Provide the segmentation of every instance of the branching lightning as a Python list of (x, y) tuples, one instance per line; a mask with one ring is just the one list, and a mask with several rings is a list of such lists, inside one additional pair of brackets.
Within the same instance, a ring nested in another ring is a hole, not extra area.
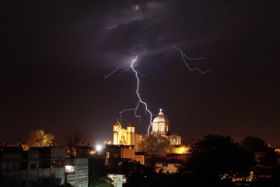
[(179, 51), (183, 62), (186, 68), (190, 71), (196, 71), (202, 74), (205, 74), (211, 71), (211, 69), (202, 70), (199, 68), (195, 68), (191, 67), (191, 65), (187, 62), (190, 61), (198, 61), (206, 58), (204, 57), (199, 57), (197, 58), (189, 57), (185, 54), (183, 53), (182, 49), (175, 46), (173, 47)]
[(111, 72), (106, 75), (104, 75), (104, 79), (108, 79), (110, 77), (119, 70), (119, 67), (116, 68)]
[(135, 117), (139, 119), (140, 121), (141, 119), (141, 115), (138, 114), (137, 111), (139, 107), (139, 103), (140, 104), (138, 101), (136, 107), (132, 108), (128, 108), (124, 109), (121, 111), (120, 112), (120, 117), (122, 121), (122, 114), (126, 112), (133, 111), (134, 111), (134, 113)]
[(121, 111), (120, 114), (121, 116), (123, 112), (134, 111), (135, 116), (140, 119), (141, 119), (141, 116), (137, 113), (140, 105), (143, 105), (145, 109), (145, 110), (149, 115), (149, 125), (147, 131), (148, 135), (152, 122), (152, 113), (149, 109), (147, 104), (142, 98), (139, 91), (140, 89), (140, 82), (139, 73), (135, 68), (135, 64), (137, 61), (138, 57), (137, 56), (133, 59), (132, 59), (130, 67), (135, 76), (136, 80), (137, 80), (136, 89), (135, 93), (136, 93), (138, 100), (136, 107), (132, 108), (128, 108)]
[(123, 70), (118, 73), (118, 75), (120, 75), (130, 70), (130, 68), (127, 68)]
[[(135, 107), (133, 108), (127, 108), (120, 111), (120, 119), (122, 122), (122, 115), (123, 113), (133, 111), (136, 118), (140, 120), (141, 120), (141, 116), (138, 112), (140, 106), (144, 106), (146, 114), (147, 112), (149, 116), (149, 125), (147, 129), (147, 134), (149, 134), (151, 126), (152, 126), (152, 113), (148, 107), (148, 105), (142, 98), (139, 91), (140, 91), (140, 80), (139, 75), (142, 75), (135, 69), (135, 65), (137, 61), (138, 57), (136, 56), (135, 58), (131, 60), (130, 68), (122, 71), (118, 74), (122, 74), (124, 72), (131, 70), (134, 74), (137, 82), (136, 83), (136, 90), (135, 92), (137, 96), (138, 101)], [(202, 74), (205, 74), (212, 70), (211, 69), (201, 70), (202, 69), (196, 67), (194, 68), (188, 63), (191, 61), (199, 61), (205, 59), (205, 57), (201, 57), (197, 58), (189, 57), (185, 54), (181, 48), (174, 46), (175, 49), (179, 51), (183, 62), (186, 68), (190, 71), (196, 71)], [(119, 67), (113, 70), (113, 71), (106, 75), (104, 75), (104, 78), (107, 79), (117, 72), (119, 69)]]

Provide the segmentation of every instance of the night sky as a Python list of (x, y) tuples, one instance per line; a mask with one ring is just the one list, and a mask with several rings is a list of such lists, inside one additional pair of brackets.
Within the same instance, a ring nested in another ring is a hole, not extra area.
[[(248, 135), (264, 138), (267, 143), (280, 145), (280, 105), (279, 73), (280, 51), (279, 8), (274, 1), (257, 0), (253, 1), (235, 0), (152, 0), (134, 0), (70, 1), (66, 0), (26, 1), (2, 1), (0, 7), (1, 20), (0, 30), (1, 34), (0, 89), (0, 141), (7, 141), (13, 143), (19, 140), (24, 140), (31, 129), (41, 129), (54, 134), (58, 143), (63, 143), (64, 135), (80, 128), (100, 142), (112, 137), (112, 124), (120, 117), (119, 113), (123, 108), (134, 107), (137, 101), (135, 92), (136, 80), (133, 73), (129, 69), (131, 59), (138, 54), (138, 60), (135, 67), (141, 74), (141, 95), (155, 115), (161, 107), (170, 120), (172, 133), (180, 134), (187, 143), (199, 139), (204, 135), (210, 133), (230, 135), (237, 141)], [(137, 133), (146, 133), (148, 117), (141, 107), (142, 121), (137, 121), (131, 112), (123, 115), (124, 126), (129, 122), (135, 123)], [(195, 71), (191, 72), (184, 66), (179, 52), (173, 46), (181, 47), (188, 57), (206, 57), (202, 60), (189, 62), (192, 67), (198, 67), (204, 70), (210, 68), (211, 72), (204, 74)], [(118, 71), (106, 80), (104, 76), (118, 67)]]

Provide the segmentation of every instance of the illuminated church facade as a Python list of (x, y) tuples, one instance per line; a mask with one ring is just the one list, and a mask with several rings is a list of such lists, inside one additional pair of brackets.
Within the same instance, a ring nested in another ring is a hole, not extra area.
[[(117, 121), (113, 126), (113, 145), (123, 145), (134, 146), (136, 149), (143, 139), (145, 135), (137, 134), (134, 126), (130, 124), (126, 128), (122, 128), (121, 122)], [(181, 145), (181, 137), (177, 135), (172, 134), (169, 132), (170, 126), (169, 120), (167, 118), (164, 114), (161, 108), (157, 116), (153, 119), (152, 126), (152, 130), (150, 134), (162, 136), (166, 138), (170, 141), (170, 145)]]
[(135, 127), (131, 124), (128, 125), (127, 128), (122, 128), (122, 126), (120, 122), (118, 120), (113, 126), (113, 145), (135, 145), (142, 140), (142, 135), (139, 135), (135, 133)]

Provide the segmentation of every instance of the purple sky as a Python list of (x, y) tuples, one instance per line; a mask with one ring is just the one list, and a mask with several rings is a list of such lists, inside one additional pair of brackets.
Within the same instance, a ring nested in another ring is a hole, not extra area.
[[(135, 93), (136, 81), (131, 71), (127, 71), (131, 59), (137, 54), (139, 59), (135, 68), (141, 73), (141, 94), (153, 113), (157, 114), (159, 108), (163, 108), (171, 123), (171, 131), (180, 135), (188, 142), (196, 140), (209, 133), (232, 135), (237, 141), (248, 135), (264, 138), (268, 143), (280, 144), (279, 73), (279, 11), (274, 1), (214, 0), (215, 1), (198, 0), (180, 1), (176, 0), (146, 1), (126, 0), (118, 1), (112, 0), (98, 1), (21, 1), (1, 2), (1, 27), (0, 110), (0, 141), (14, 142), (19, 139), (24, 140), (30, 130), (41, 129), (54, 134), (58, 142), (62, 144), (65, 134), (81, 128), (97, 140), (101, 141), (112, 136), (112, 125), (123, 108), (134, 107), (137, 101)], [(179, 52), (173, 48), (178, 45), (189, 57), (206, 57), (199, 61), (190, 61), (191, 67), (198, 67), (204, 70), (210, 67), (212, 71), (204, 75), (197, 72), (190, 72), (184, 66)], [(130, 112), (123, 116), (124, 125), (129, 122), (135, 123), (138, 133), (146, 133), (148, 119), (143, 110), (139, 110), (144, 119), (139, 123)], [(104, 79), (104, 75), (118, 67), (119, 71), (108, 79)]]

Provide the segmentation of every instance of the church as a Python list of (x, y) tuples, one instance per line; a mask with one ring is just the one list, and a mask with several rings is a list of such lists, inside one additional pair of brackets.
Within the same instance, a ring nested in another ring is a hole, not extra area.
[[(125, 128), (123, 128), (121, 124), (118, 120), (113, 126), (113, 145), (123, 145), (132, 146), (136, 149), (146, 135), (137, 134), (135, 128), (136, 127), (131, 124), (130, 124)], [(152, 124), (152, 130), (150, 134), (162, 136), (166, 138), (170, 141), (170, 145), (178, 146), (181, 145), (181, 137), (177, 135), (173, 134), (170, 133), (170, 125), (169, 121), (162, 111), (162, 109), (160, 109), (158, 115), (153, 119)]]

